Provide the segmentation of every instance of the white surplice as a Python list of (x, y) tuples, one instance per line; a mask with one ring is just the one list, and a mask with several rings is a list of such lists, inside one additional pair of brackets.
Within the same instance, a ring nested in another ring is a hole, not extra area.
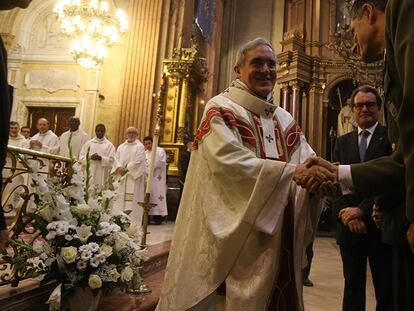
[[(155, 207), (151, 208), (149, 214), (152, 215), (159, 215), (164, 216), (168, 215), (166, 197), (167, 185), (166, 174), (167, 162), (165, 150), (157, 146), (154, 167), (154, 171), (151, 191), (150, 198), (151, 203), (157, 204)], [(149, 166), (151, 155), (151, 150), (145, 150), (148, 166)]]
[[(291, 278), (299, 310), (303, 310), (301, 271), (304, 265), (304, 249), (313, 237), (313, 229), (316, 225), (318, 212), (312, 205), (306, 192), (292, 181), (296, 163), (303, 162), (314, 153), (291, 115), (283, 109), (260, 99), (250, 93), (242, 83), (236, 80), (228, 90), (210, 100), (206, 106), (201, 124), (195, 139), (184, 191), (178, 214), (163, 287), (157, 311), (212, 310), (241, 311), (265, 311), (274, 294), (275, 286), (280, 271), (287, 268), (278, 264), (287, 258), (293, 265)], [(293, 247), (291, 257), (282, 257), (286, 250), (282, 237), (285, 221), (284, 217), (287, 207), (292, 213)], [(216, 290), (224, 282), (226, 289), (225, 295), (216, 300)], [(218, 301), (218, 306), (212, 305), (211, 301)]]
[(79, 159), (80, 152), (82, 149), (83, 145), (91, 139), (89, 135), (80, 129), (77, 130), (72, 132), (70, 130), (65, 132), (60, 136), (59, 141), (60, 147), (59, 154), (65, 157), (70, 157), (69, 146), (69, 138), (71, 142), (70, 144), (72, 151), (72, 157), (75, 159)]
[(118, 147), (116, 152), (114, 166), (113, 165), (114, 170), (118, 167), (122, 167), (127, 169), (126, 175), (122, 180), (119, 187), (119, 196), (114, 203), (114, 211), (119, 212), (127, 210), (132, 210), (131, 216), (133, 221), (139, 226), (141, 226), (143, 212), (142, 208), (138, 203), (144, 201), (144, 189), (147, 167), (146, 162), (145, 149), (143, 145), (138, 139), (133, 142), (126, 141)]
[(90, 160), (90, 173), (92, 181), (95, 191), (99, 191), (102, 187), (107, 184), (110, 173), (114, 163), (115, 153), (115, 148), (113, 144), (105, 137), (101, 139), (95, 137), (84, 144), (80, 152), (79, 159), (85, 170), (86, 168), (86, 156), (89, 149), (89, 157), (96, 153), (102, 158), (100, 161), (96, 160)]
[(31, 149), (35, 150), (53, 154), (58, 154), (59, 150), (59, 138), (50, 130), (46, 131), (48, 132), (42, 133), (38, 133), (33, 136), (30, 140), (37, 140), (41, 142), (42, 143), (42, 147), (41, 148), (35, 147)]
[[(1, 199), (3, 203), (10, 204), (14, 207), (16, 207), (21, 198), (19, 197), (20, 190), (14, 190), (17, 186), (27, 183), (26, 178), (26, 174), (15, 176), (11, 181), (11, 182), (6, 184), (2, 193), (2, 197)], [(16, 135), (18, 136), (12, 137), (14, 136), (9, 136), (8, 145), (23, 148), (27, 148), (27, 142), (25, 138), (20, 134)], [(13, 167), (13, 161), (7, 153), (5, 161), (6, 160), (5, 167)], [(2, 174), (3, 178), (8, 178), (6, 177), (11, 176), (12, 172), (10, 169), (4, 169)], [(16, 168), (21, 168), (22, 166), (16, 158)], [(4, 201), (7, 199), (7, 202)]]

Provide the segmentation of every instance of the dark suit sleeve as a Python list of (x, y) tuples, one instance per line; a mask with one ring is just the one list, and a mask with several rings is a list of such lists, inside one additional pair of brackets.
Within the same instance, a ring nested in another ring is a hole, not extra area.
[(386, 156), (366, 162), (351, 165), (351, 172), (354, 188), (354, 192), (357, 194), (361, 194), (367, 196), (372, 196), (384, 194), (397, 194), (401, 193), (405, 186), (404, 177), (405, 171), (404, 166), (401, 162), (397, 160), (399, 156), (397, 153), (392, 156)]
[(402, 95), (397, 122), (400, 136), (400, 143), (403, 160), (405, 166), (406, 200), (407, 216), (412, 223), (414, 223), (414, 101), (414, 21), (413, 17), (414, 7), (414, 1), (410, 0), (393, 0), (388, 3), (386, 22), (386, 39), (388, 44), (392, 45), (395, 67), (399, 80), (394, 83), (400, 83), (402, 90)]
[(333, 162), (340, 162), (339, 143), (340, 145), (339, 140), (338, 138), (337, 138), (335, 143), (333, 155)]

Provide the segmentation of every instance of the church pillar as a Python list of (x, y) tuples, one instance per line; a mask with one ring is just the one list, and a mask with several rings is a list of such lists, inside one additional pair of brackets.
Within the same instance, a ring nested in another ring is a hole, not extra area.
[(121, 107), (119, 123), (118, 142), (123, 141), (126, 128), (130, 126), (137, 126), (141, 138), (150, 133), (151, 123), (151, 119), (153, 108), (153, 94), (156, 88), (155, 84), (157, 68), (157, 64), (161, 62), (158, 53), (160, 46), (160, 29), (162, 24), (163, 6), (164, 8), (163, 0), (142, 0), (140, 1), (131, 1), (131, 6), (130, 27), (127, 45), (127, 52), (123, 81), (121, 86), (122, 90), (121, 99)]
[(287, 84), (283, 84), (282, 87), (282, 107), (284, 110), (288, 110), (289, 102), (288, 103), (289, 97), (289, 85)]
[(323, 93), (323, 89), (321, 85), (314, 82), (310, 87), (309, 96), (309, 101), (308, 118), (310, 122), (308, 124), (307, 140), (317, 154), (323, 155), (323, 137), (322, 133), (323, 125), (322, 127), (323, 119), (323, 105), (322, 101)]
[(85, 92), (83, 110), (80, 116), (81, 120), (81, 127), (85, 132), (89, 134), (93, 137), (94, 133), (95, 118), (96, 112), (96, 107), (98, 100), (100, 86), (101, 74), (101, 69), (91, 69), (88, 70), (86, 86), (85, 87)]
[(291, 113), (293, 117), (297, 122), (299, 121), (300, 109), (300, 86), (298, 82), (294, 82), (292, 85), (292, 97), (293, 95), (292, 102)]

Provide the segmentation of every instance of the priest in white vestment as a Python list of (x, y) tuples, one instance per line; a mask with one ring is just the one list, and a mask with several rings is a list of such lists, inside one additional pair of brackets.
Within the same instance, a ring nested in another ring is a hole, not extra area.
[(89, 151), (90, 167), (90, 173), (94, 191), (100, 191), (103, 187), (108, 185), (111, 170), (113, 166), (115, 157), (115, 146), (105, 137), (106, 127), (102, 124), (98, 124), (95, 128), (96, 137), (90, 140), (84, 144), (80, 153), (79, 160), (84, 168), (86, 168), (87, 155)]
[(69, 126), (69, 130), (65, 132), (61, 135), (59, 139), (60, 143), (60, 148), (59, 152), (61, 156), (77, 159), (79, 159), (80, 152), (83, 146), (86, 142), (90, 140), (90, 136), (81, 129), (79, 128), (80, 124), (80, 121), (78, 117), (71, 117), (68, 121)]
[(276, 58), (273, 48), (265, 39), (257, 38), (242, 47), (235, 69), (237, 78), (228, 89), (208, 102), (195, 139), (181, 204), (179, 209), (164, 282), (157, 311), (208, 310), (247, 311), (279, 310), (294, 311), (303, 310), (301, 271), (305, 264), (303, 255), (307, 243), (312, 239), (317, 220), (317, 197), (310, 199), (308, 194), (293, 182), (293, 177), (304, 169), (305, 165), (298, 165), (314, 154), (296, 122), (288, 112), (273, 104), (272, 91), (276, 81)]
[[(151, 216), (153, 224), (161, 224), (164, 219), (168, 214), (166, 198), (167, 186), (167, 173), (166, 175), (167, 167), (167, 160), (165, 151), (161, 147), (157, 147), (156, 151), (152, 184), (150, 196), (150, 202), (157, 205), (150, 209), (149, 214)], [(146, 136), (143, 141), (144, 144), (146, 157), (148, 167), (150, 163), (153, 140), (151, 136)]]
[[(59, 138), (49, 129), (50, 125), (49, 121), (44, 118), (39, 118), (37, 121), (36, 126), (39, 132), (32, 137), (29, 142), (29, 148), (34, 150), (52, 154), (58, 154), (59, 150)], [(45, 172), (49, 172), (49, 161), (45, 159), (42, 159), (44, 166), (40, 169), (40, 163), (35, 160), (31, 160), (30, 162), (33, 167), (37, 167), (40, 171)]]
[(137, 139), (138, 135), (138, 130), (134, 127), (129, 127), (127, 130), (127, 140), (117, 148), (115, 157), (114, 170), (115, 173), (122, 177), (118, 191), (119, 195), (117, 199), (114, 203), (114, 212), (121, 212), (127, 210), (132, 210), (131, 217), (136, 225), (141, 226), (142, 222), (143, 211), (141, 206), (139, 206), (138, 202), (143, 202), (144, 198), (144, 186), (147, 169), (145, 151), (143, 144)]
[[(17, 190), (13, 190), (20, 185), (26, 184), (25, 175), (20, 174), (14, 177), (11, 182), (6, 184), (2, 193), (2, 202), (12, 206), (12, 207), (16, 207), (20, 199), (19, 193), (22, 192)], [(11, 121), (10, 123), (8, 145), (17, 147), (26, 148), (28, 147), (27, 142), (24, 136), (19, 133), (19, 123), (15, 121)], [(13, 162), (9, 155), (7, 155), (5, 167), (13, 167)], [(3, 169), (2, 177), (6, 178), (13, 173), (8, 169)], [(17, 158), (16, 166), (18, 169), (21, 165)], [(7, 200), (7, 202), (4, 201)]]
[(36, 126), (39, 132), (33, 136), (30, 140), (29, 144), (29, 148), (38, 151), (54, 154), (58, 154), (59, 148), (59, 138), (49, 129), (50, 125), (49, 121), (44, 118), (38, 118)]

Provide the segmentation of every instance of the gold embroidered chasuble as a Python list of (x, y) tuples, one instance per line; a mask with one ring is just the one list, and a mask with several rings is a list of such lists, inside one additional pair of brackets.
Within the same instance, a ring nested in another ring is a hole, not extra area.
[[(314, 154), (297, 125), (289, 113), (250, 94), (243, 84), (236, 81), (228, 90), (210, 100), (206, 107), (194, 144), (195, 149), (192, 154), (183, 195), (178, 214), (161, 297), (156, 311), (209, 310), (248, 311), (255, 310), (266, 310), (273, 292), (279, 269), (287, 268), (279, 266), (282, 241), (281, 242), (284, 212), (289, 200), (293, 209), (294, 229), (294, 254), (293, 261), (299, 310), (303, 310), (301, 276), (306, 235), (309, 240), (313, 237), (312, 229), (316, 224), (317, 210), (307, 206), (307, 194), (301, 189), (295, 187), (293, 180), (294, 164), (302, 162)], [(212, 295), (224, 281), (226, 289), (225, 296), (219, 306), (206, 305), (205, 300)]]

